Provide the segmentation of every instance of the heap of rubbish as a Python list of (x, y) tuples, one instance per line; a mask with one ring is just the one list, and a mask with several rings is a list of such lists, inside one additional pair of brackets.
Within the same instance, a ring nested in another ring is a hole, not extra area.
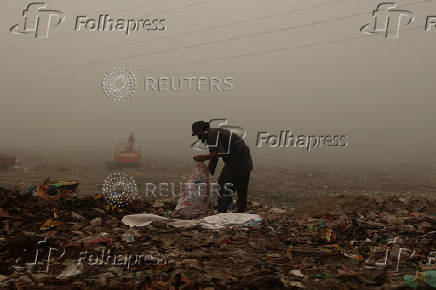
[(47, 180), (42, 185), (34, 187), (23, 193), (0, 188), (0, 261), (0, 288), (38, 288), (57, 289), (61, 287), (94, 288), (146, 288), (161, 289), (282, 288), (365, 289), (436, 288), (436, 202), (423, 197), (401, 196), (357, 196), (345, 195), (325, 198), (323, 202), (303, 204), (295, 208), (270, 207), (254, 201), (248, 203), (249, 215), (225, 214), (218, 215), (214, 209), (195, 219), (184, 219), (175, 213), (176, 199), (147, 201), (136, 200), (124, 208), (117, 208), (106, 203), (101, 194), (81, 198), (77, 193), (78, 182), (53, 182)]

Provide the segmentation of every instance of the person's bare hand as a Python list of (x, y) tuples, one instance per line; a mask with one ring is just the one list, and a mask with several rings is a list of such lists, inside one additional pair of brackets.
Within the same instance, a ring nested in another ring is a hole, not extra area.
[(203, 155), (198, 155), (193, 157), (194, 161), (199, 162), (203, 162), (205, 160)]

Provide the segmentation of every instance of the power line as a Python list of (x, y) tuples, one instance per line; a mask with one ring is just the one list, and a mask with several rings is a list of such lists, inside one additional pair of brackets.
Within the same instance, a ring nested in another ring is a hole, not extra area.
[[(303, 11), (305, 11), (325, 6), (330, 6), (339, 3), (344, 2), (350, 0), (340, 0), (332, 2), (324, 3), (304, 8), (296, 9), (279, 13), (275, 13), (270, 15), (256, 17), (237, 21), (231, 23), (223, 24), (218, 25), (196, 30), (184, 32), (174, 35), (167, 37), (173, 37), (203, 31), (207, 31), (234, 25), (246, 23), (258, 20), (262, 20), (274, 17), (286, 15)], [(16, 75), (23, 75), (45, 71), (56, 71), (60, 69), (77, 67), (94, 64), (97, 64), (112, 60), (114, 59), (106, 59), (82, 64), (78, 64), (61, 66), (56, 68), (52, 68), (47, 70), (39, 70), (27, 71), (23, 73), (15, 74)], [(175, 48), (171, 48), (162, 50), (156, 53), (163, 53), (170, 52), (182, 49), (191, 48), (189, 47), (184, 47), (180, 48), (179, 47)], [(133, 44), (114, 45), (112, 48), (120, 47)], [(162, 38), (157, 38), (157, 40), (167, 38), (166, 36)], [(151, 41), (156, 40), (156, 38), (155, 38), (146, 41)], [(150, 55), (155, 54), (155, 52), (151, 52)]]
[[(150, 70), (154, 70), (163, 68), (183, 66), (218, 61), (223, 61), (236, 58), (246, 57), (269, 54), (274, 53), (295, 50), (320, 46), (357, 40), (362, 39), (368, 39), (368, 35), (363, 36), (359, 36), (344, 38), (336, 40), (332, 40), (320, 42), (311, 43), (297, 46), (289, 47), (285, 47), (273, 49), (266, 50), (258, 52), (246, 53), (241, 54), (222, 57), (212, 58), (184, 63), (183, 64), (169, 65), (165, 65), (148, 68), (138, 69), (134, 71)], [(423, 28), (419, 26), (411, 28), (405, 29), (402, 31), (411, 31)], [(381, 34), (369, 36), (371, 38), (380, 36)]]
[[(223, 43), (243, 39), (255, 37), (268, 34), (288, 31), (290, 30), (331, 23), (369, 14), (372, 12), (364, 12), (362, 13), (355, 13), (350, 15), (342, 16), (324, 20), (316, 21), (308, 24), (298, 25), (294, 25), (277, 29), (259, 32), (218, 40), (207, 42), (198, 43), (193, 45), (170, 48), (157, 51), (135, 54), (113, 58), (94, 61), (83, 64), (79, 64), (59, 67), (47, 70), (39, 70), (39, 72), (44, 71), (57, 71), (62, 69), (93, 65), (104, 63), (117, 60), (117, 61), (146, 56), (154, 55), (188, 49), (196, 48), (209, 45)], [(420, 0), (422, 1), (413, 2), (398, 6), (399, 7), (403, 7), (425, 3), (433, 1), (434, 0)], [(23, 73), (25, 74), (32, 73), (36, 71)]]
[[(135, 10), (147, 7), (152, 5), (158, 2), (163, 1), (168, 1), (166, 0), (158, 0), (147, 3), (146, 5), (142, 5), (137, 7), (123, 10), (115, 11), (115, 13), (123, 13), (128, 11)], [(64, 36), (68, 36), (74, 33), (75, 32), (69, 32), (64, 34), (63, 34), (49, 38), (47, 39), (56, 39)], [(31, 40), (26, 42), (23, 44), (28, 44), (32, 43), (33, 44), (35, 40)], [(17, 45), (12, 45), (8, 47), (14, 47)]]
[[(339, 39), (335, 40), (331, 40), (320, 42), (310, 43), (296, 46), (288, 47), (284, 47), (278, 48), (255, 52), (249, 53), (244, 53), (240, 54), (221, 57), (211, 58), (200, 60), (171, 65), (164, 65), (146, 68), (138, 69), (134, 71), (139, 71), (148, 70), (148, 71), (166, 68), (184, 66), (194, 65), (199, 64), (220, 61), (224, 61), (232, 59), (262, 55), (277, 53), (288, 51), (303, 49), (321, 46), (326, 45), (342, 43), (371, 38), (375, 38), (383, 36), (381, 34), (376, 34), (374, 35), (364, 35)], [(402, 30), (405, 32), (422, 29), (422, 26), (410, 28)], [(69, 79), (80, 78), (85, 76), (77, 76)], [(65, 79), (59, 79), (62, 80), (67, 80)]]
[[(199, 5), (210, 2), (215, 0), (204, 0), (200, 1), (173, 8), (169, 8), (164, 10), (158, 11), (154, 13), (150, 13), (146, 15), (145, 15), (141, 17), (146, 17), (162, 13), (170, 12), (184, 9)], [(63, 37), (67, 37), (77, 33), (76, 31), (72, 31), (64, 34), (48, 38), (45, 40), (50, 40), (57, 39)], [(167, 0), (157, 0), (159, 1), (154, 1), (140, 7), (142, 8), (147, 7), (158, 2), (165, 1)], [(127, 11), (140, 9), (138, 7), (126, 10), (122, 10), (121, 12), (123, 13)], [(30, 44), (30, 43), (34, 44), (34, 40), (26, 42), (23, 44)], [(116, 12), (114, 13), (119, 13), (120, 11)]]
[(303, 11), (305, 11), (325, 6), (328, 6), (343, 2), (349, 1), (351, 0), (338, 0), (336, 1), (319, 4), (304, 8), (295, 9), (283, 12), (254, 17), (241, 20), (234, 21), (229, 23), (221, 24), (216, 25), (198, 29), (187, 31), (182, 32), (166, 36), (153, 38), (142, 41), (135, 42), (133, 43), (119, 44), (111, 46), (107, 46), (103, 48), (94, 49), (81, 51), (78, 54), (98, 51), (104, 49), (109, 49), (122, 47), (127, 46), (137, 46), (142, 43), (176, 37), (190, 34), (195, 33), (202, 32), (238, 25), (267, 19), (291, 14)]
[[(134, 71), (141, 71), (146, 70), (150, 71), (165, 68), (176, 67), (193, 65), (212, 62), (220, 61), (224, 61), (232, 59), (247, 57), (277, 53), (308, 48), (316, 47), (326, 45), (341, 43), (350, 42), (356, 40), (360, 40), (364, 39), (381, 37), (383, 34), (376, 34), (372, 35), (364, 35), (339, 39), (335, 40), (331, 40), (320, 42), (310, 43), (296, 46), (288, 47), (284, 47), (255, 52), (226, 56), (222, 57), (210, 58), (178, 64), (166, 65), (137, 69)], [(401, 30), (404, 32), (412, 31), (422, 29), (421, 25)], [(81, 78), (84, 76), (77, 76), (69, 79)], [(65, 80), (64, 78), (59, 80)]]

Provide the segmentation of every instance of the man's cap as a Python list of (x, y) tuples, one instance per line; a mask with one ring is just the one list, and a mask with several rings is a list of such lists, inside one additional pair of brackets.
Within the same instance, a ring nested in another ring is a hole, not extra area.
[(195, 136), (198, 131), (205, 131), (209, 129), (209, 124), (207, 122), (203, 121), (197, 121), (192, 124), (192, 136)]

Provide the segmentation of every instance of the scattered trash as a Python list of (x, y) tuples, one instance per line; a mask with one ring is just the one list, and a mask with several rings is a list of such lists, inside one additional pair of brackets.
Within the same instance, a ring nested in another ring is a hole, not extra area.
[(345, 257), (359, 261), (362, 261), (364, 259), (362, 255), (353, 254), (349, 254), (345, 253), (344, 254)]
[(262, 220), (262, 218), (256, 214), (240, 213), (222, 213), (210, 216), (204, 218), (201, 224), (202, 225), (207, 228), (220, 229), (229, 226), (253, 226), (259, 224)]
[(404, 280), (409, 287), (413, 288), (424, 287), (427, 285), (433, 288), (436, 288), (436, 271), (426, 271), (424, 272), (417, 272), (414, 276), (408, 275), (404, 275)]
[(85, 243), (86, 246), (89, 247), (100, 244), (106, 244), (110, 246), (114, 245), (113, 244), (113, 240), (110, 238), (100, 238), (96, 239), (90, 240)]
[(161, 202), (157, 201), (153, 203), (152, 206), (154, 208), (163, 208), (164, 206), (165, 205)]
[(215, 230), (230, 226), (253, 226), (261, 222), (262, 218), (256, 214), (236, 213), (221, 213), (215, 215), (209, 216), (202, 219), (194, 220), (169, 219), (161, 216), (150, 214), (142, 214), (128, 215), (123, 217), (122, 220), (123, 223), (131, 227), (138, 226), (146, 226), (150, 224), (155, 221), (163, 221), (168, 222), (169, 225), (176, 227), (190, 227), (197, 225), (207, 229)]
[(54, 227), (59, 226), (63, 224), (63, 222), (59, 221), (49, 218), (44, 223), (40, 228), (43, 231), (50, 229)]
[(133, 240), (135, 240), (133, 235), (128, 233), (126, 233), (122, 235), (122, 240), (128, 243), (133, 242), (135, 241)]
[(131, 227), (138, 226), (138, 227), (150, 225), (153, 221), (165, 220), (169, 219), (168, 218), (152, 214), (134, 214), (132, 215), (128, 215), (123, 217), (121, 221), (122, 221), (122, 223)]
[(102, 222), (102, 219), (100, 218), (96, 218), (90, 221), (90, 223), (91, 225), (96, 226), (101, 226)]
[(0, 218), (5, 218), (10, 217), (7, 211), (2, 208), (0, 208)]
[(55, 201), (66, 197), (71, 195), (76, 192), (79, 185), (79, 181), (56, 181), (52, 182), (48, 176), (42, 185), (34, 186), (30, 187), (29, 192), (45, 200), (51, 201)]
[[(121, 209), (108, 208), (105, 199), (98, 195), (79, 198), (73, 194), (54, 200), (0, 188), (0, 259), (7, 262), (0, 265), (0, 288), (83, 288), (179, 289), (272, 288), (346, 288), (355, 289), (376, 287), (383, 289), (406, 287), (434, 288), (434, 276), (436, 271), (435, 232), (435, 202), (421, 197), (408, 197), (406, 202), (399, 200), (398, 196), (341, 196), (334, 199), (293, 208), (268, 206), (259, 201), (248, 203), (249, 213), (214, 213), (214, 208), (207, 208), (205, 213), (192, 219), (183, 219), (174, 210), (177, 202), (173, 199), (154, 201), (136, 201)], [(135, 264), (137, 254), (144, 256), (141, 265)], [(49, 272), (45, 272), (50, 248), (51, 252)], [(38, 263), (34, 264), (36, 250), (38, 250)], [(333, 204), (328, 209), (323, 206)]]
[(74, 263), (72, 264), (71, 264), (60, 274), (55, 278), (59, 279), (63, 279), (78, 275), (82, 273), (83, 269), (83, 264), (77, 265)]
[(306, 277), (302, 274), (301, 270), (292, 270), (288, 273), (293, 275), (295, 276), (303, 278)]
[(285, 210), (278, 208), (272, 208), (271, 211), (272, 213), (277, 214), (285, 214), (286, 212)]
[(72, 213), (71, 211), (71, 214), (72, 218), (78, 220), (82, 220), (82, 221), (86, 220), (84, 217), (77, 213), (73, 211)]

